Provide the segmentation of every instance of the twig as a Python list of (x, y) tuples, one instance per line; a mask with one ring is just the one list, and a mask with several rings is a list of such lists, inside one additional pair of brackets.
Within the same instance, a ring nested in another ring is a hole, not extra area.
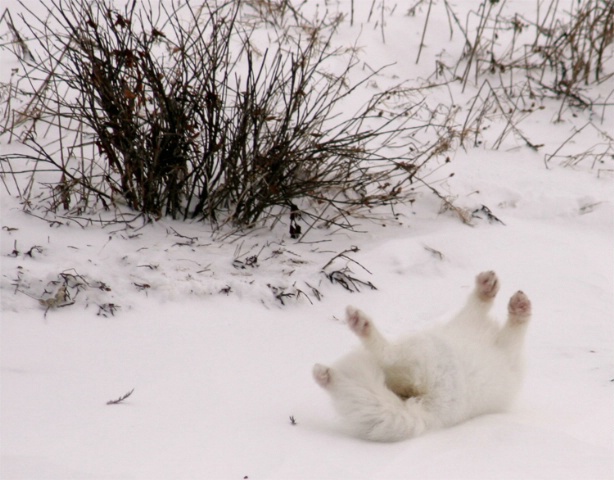
[(359, 252), (359, 247), (353, 246), (349, 249), (345, 250), (339, 253), (330, 259), (322, 268), (323, 271), (334, 262), (338, 258), (344, 258), (351, 262), (355, 263), (368, 273), (371, 274), (371, 272), (358, 262), (345, 254), (350, 252), (355, 253)]
[(465, 224), (469, 226), (473, 226), (470, 215), (465, 211), (456, 206), (436, 189), (424, 181), (424, 185), (436, 195), (443, 203), (445, 209), (450, 210), (456, 213), (459, 218)]
[(351, 292), (356, 292), (360, 290), (359, 285), (366, 286), (373, 290), (377, 290), (377, 288), (372, 282), (368, 281), (364, 281), (350, 275), (349, 276), (350, 269), (347, 267), (341, 270), (336, 270), (329, 273), (323, 272), (328, 279), (332, 283), (337, 283), (347, 290)]
[(116, 405), (122, 402), (132, 395), (133, 391), (134, 393), (134, 387), (132, 390), (120, 397), (114, 400), (111, 400), (105, 403), (108, 405)]
[(416, 60), (416, 64), (418, 64), (424, 44), (424, 40), (427, 28), (429, 21), (431, 11), (433, 0), (430, 0), (425, 21), (421, 38), (419, 46), (419, 48)]

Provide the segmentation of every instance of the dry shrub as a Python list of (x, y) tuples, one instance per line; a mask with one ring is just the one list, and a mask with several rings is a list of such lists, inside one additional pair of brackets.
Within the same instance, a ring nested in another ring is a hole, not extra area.
[[(293, 31), (283, 28), (274, 47), (258, 49), (253, 15), (245, 22), (241, 2), (206, 2), (198, 9), (188, 3), (130, 2), (120, 11), (108, 0), (51, 0), (31, 9), (22, 17), (35, 58), (27, 63), (22, 81), (31, 86), (33, 101), (21, 108), (19, 122), (12, 121), (3, 134), (14, 135), (19, 126), (21, 138), (32, 153), (3, 155), (3, 169), (12, 173), (15, 162), (29, 161), (36, 166), (21, 171), (30, 174), (29, 189), (21, 195), (30, 198), (34, 175), (41, 175), (41, 164), (56, 175), (47, 177), (49, 209), (77, 215), (101, 204), (108, 209), (121, 203), (144, 215), (204, 219), (219, 224), (231, 222), (242, 227), (276, 219), (280, 212), (290, 215), (292, 237), (300, 236), (299, 218), (351, 226), (348, 215), (360, 209), (404, 201), (412, 196), (413, 183), (421, 166), (442, 152), (409, 148), (410, 107), (383, 115), (388, 92), (375, 96), (355, 112), (340, 114), (366, 80), (350, 86), (347, 79), (356, 62), (354, 55), (330, 47), (336, 21), (308, 22), (293, 9), (280, 11), (299, 20)], [(329, 65), (345, 61), (342, 71), (331, 73)], [(43, 127), (50, 133), (46, 142), (40, 133)]]

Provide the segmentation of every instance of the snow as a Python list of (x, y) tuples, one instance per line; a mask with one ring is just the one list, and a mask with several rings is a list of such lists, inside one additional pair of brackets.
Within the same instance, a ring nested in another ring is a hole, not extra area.
[[(18, 200), (2, 189), (0, 379), (1, 479), (387, 479), (614, 479), (614, 321), (614, 193), (612, 177), (585, 161), (566, 167), (554, 159), (546, 166), (544, 159), (588, 119), (585, 111), (554, 126), (547, 111), (528, 118), (522, 128), (545, 147), (537, 153), (510, 139), (505, 149), (459, 149), (440, 175), (438, 187), (455, 197), (455, 205), (470, 212), (485, 204), (504, 224), (475, 218), (472, 226), (464, 225), (453, 212), (441, 212), (441, 200), (425, 191), (395, 219), (389, 215), (357, 220), (359, 233), (314, 229), (302, 243), (288, 238), (286, 225), (225, 238), (203, 224), (163, 220), (134, 229), (58, 219), (58, 225), (24, 213)], [(520, 288), (530, 296), (535, 311), (525, 347), (528, 367), (524, 389), (510, 412), (477, 418), (455, 427), (396, 444), (369, 443), (350, 437), (337, 419), (327, 397), (310, 378), (314, 362), (330, 362), (357, 343), (341, 320), (345, 305), (354, 304), (372, 315), (383, 333), (392, 337), (445, 320), (464, 300), (478, 271), (495, 269), (503, 284), (494, 312), (502, 318), (509, 295)], [(408, 55), (394, 39), (412, 27), (412, 42), (418, 43), (425, 16), (407, 17), (398, 12), (387, 20), (385, 46), (371, 23), (359, 39), (372, 47), (363, 53), (374, 63)], [(337, 254), (354, 246), (360, 249), (334, 261), (378, 288), (351, 293), (325, 279), (320, 270)], [(82, 283), (71, 290), (74, 305), (46, 310), (38, 301), (62, 272)], [(420, 69), (432, 70), (425, 58), (452, 45), (431, 35)], [(576, 137), (573, 147), (582, 152), (595, 144), (588, 130)], [(277, 300), (271, 289), (299, 289), (306, 294)], [(411, 48), (410, 65), (398, 65), (399, 76), (412, 71), (416, 48)], [(345, 26), (339, 35), (354, 40), (360, 29)], [(133, 394), (119, 405), (106, 404), (135, 388)], [(258, 255), (257, 265), (244, 264), (251, 255)], [(324, 295), (318, 301), (311, 286)], [(604, 121), (612, 125), (611, 109)]]

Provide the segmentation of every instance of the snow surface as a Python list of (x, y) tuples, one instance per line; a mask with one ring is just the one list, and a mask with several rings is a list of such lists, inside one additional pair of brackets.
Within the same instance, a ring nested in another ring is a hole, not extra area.
[[(54, 225), (23, 212), (18, 201), (2, 188), (1, 275), (2, 310), (1, 331), (0, 478), (5, 479), (568, 479), (614, 479), (614, 194), (612, 174), (583, 163), (570, 167), (544, 164), (544, 152), (552, 152), (584, 119), (580, 116), (554, 128), (548, 116), (529, 118), (524, 128), (546, 146), (538, 154), (519, 143), (500, 150), (458, 150), (443, 174), (456, 173), (439, 186), (457, 196), (456, 204), (470, 212), (484, 204), (506, 225), (476, 219), (467, 227), (451, 212), (441, 213), (441, 200), (424, 192), (413, 205), (399, 211), (398, 219), (357, 220), (359, 233), (315, 229), (302, 243), (288, 238), (286, 225), (240, 237), (223, 238), (202, 224), (164, 220), (136, 229), (101, 227), (64, 220)], [(526, 345), (528, 367), (525, 387), (511, 412), (481, 417), (452, 428), (395, 444), (370, 443), (350, 437), (335, 416), (326, 394), (311, 379), (313, 362), (330, 362), (357, 343), (341, 320), (346, 304), (354, 304), (372, 315), (384, 333), (393, 337), (444, 320), (460, 305), (472, 287), (475, 273), (494, 268), (503, 283), (495, 311), (503, 317), (508, 296), (522, 288), (533, 301), (534, 314)], [(405, 30), (418, 42), (424, 19), (398, 15), (390, 17), (384, 46), (377, 30), (360, 34), (372, 63), (407, 54), (391, 39)], [(353, 246), (359, 250), (335, 261), (378, 288), (352, 293), (329, 283), (320, 271), (333, 256)], [(83, 282), (71, 306), (46, 310), (37, 302), (62, 272)], [(306, 293), (295, 298), (284, 297), (285, 307), (273, 295), (295, 287)], [(575, 145), (581, 151), (591, 146), (592, 138), (580, 135)], [(134, 393), (119, 405), (106, 404), (133, 389)], [(398, 64), (399, 76), (413, 68), (414, 48), (410, 65)], [(354, 40), (358, 26), (339, 33)], [(245, 265), (246, 258), (257, 254), (257, 265)], [(313, 287), (323, 295), (318, 302)]]

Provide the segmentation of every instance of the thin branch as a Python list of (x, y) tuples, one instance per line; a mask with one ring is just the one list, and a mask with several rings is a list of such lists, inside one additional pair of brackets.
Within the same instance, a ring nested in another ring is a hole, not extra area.
[(125, 400), (131, 396), (134, 391), (134, 388), (125, 394), (114, 400), (111, 400), (105, 403), (108, 405), (116, 405), (121, 403)]

